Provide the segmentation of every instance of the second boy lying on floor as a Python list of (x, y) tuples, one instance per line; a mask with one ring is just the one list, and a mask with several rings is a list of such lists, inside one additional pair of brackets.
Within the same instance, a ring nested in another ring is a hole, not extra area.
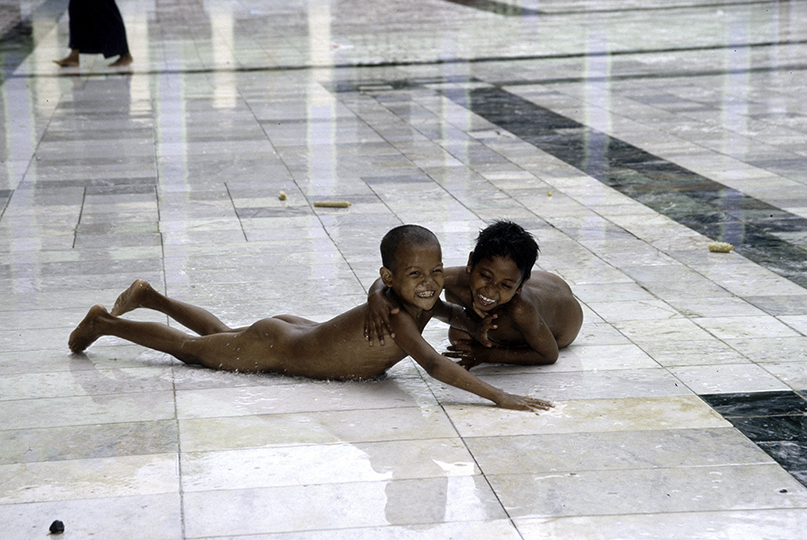
[[(498, 221), (480, 232), (466, 267), (451, 267), (444, 269), (446, 300), (466, 308), (464, 327), (475, 329), (467, 333), (452, 326), (449, 331), (451, 345), (445, 355), (460, 359), (459, 363), (468, 369), (481, 363), (502, 363), (522, 365), (554, 364), (558, 357), (558, 350), (571, 344), (578, 335), (583, 319), (582, 309), (567, 283), (554, 274), (542, 271), (531, 272), (538, 256), (538, 247), (533, 237), (519, 225), (509, 221)], [(371, 288), (368, 300), (370, 308), (365, 326), (367, 339), (372, 343), (376, 337), (383, 346), (383, 333), (395, 334), (389, 324), (389, 315), (396, 312), (397, 307), (384, 292), (385, 286), (379, 279)]]
[[(291, 315), (281, 315), (259, 321), (246, 328), (231, 329), (206, 310), (162, 295), (144, 281), (138, 280), (118, 298), (111, 313), (99, 305), (94, 306), (70, 336), (68, 345), (74, 353), (80, 353), (102, 336), (115, 336), (149, 348), (170, 354), (186, 364), (198, 364), (209, 368), (245, 372), (278, 372), (290, 375), (327, 379), (364, 379), (377, 377), (409, 355), (435, 379), (486, 398), (503, 408), (534, 411), (551, 407), (549, 403), (538, 399), (509, 394), (486, 383), (433, 349), (421, 336), (421, 332), (433, 315), (448, 321), (460, 315), (462, 308), (443, 303), (439, 297), (444, 285), (441, 248), (437, 238), (428, 230), (412, 224), (392, 229), (381, 242), (382, 266), (380, 273), (388, 295), (401, 309), (389, 318), (389, 323), (396, 336), (394, 345), (384, 347), (369, 347), (363, 334), (368, 304), (356, 307), (326, 322), (319, 323)], [(130, 321), (120, 316), (141, 306), (162, 312), (199, 335), (191, 335), (161, 323)]]

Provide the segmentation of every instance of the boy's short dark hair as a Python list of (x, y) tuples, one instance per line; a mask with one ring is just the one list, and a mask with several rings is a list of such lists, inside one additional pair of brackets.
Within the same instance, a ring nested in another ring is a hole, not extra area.
[(511, 221), (499, 220), (482, 230), (478, 235), (476, 245), (471, 258), (472, 269), (480, 260), (499, 257), (512, 259), (522, 273), (522, 282), (530, 277), (532, 268), (537, 260), (539, 249), (538, 245), (532, 235), (519, 225)]
[(440, 245), (438, 239), (430, 230), (418, 225), (403, 225), (394, 228), (385, 235), (381, 242), (380, 248), (383, 266), (391, 271), (395, 271), (397, 251), (400, 246), (405, 244), (422, 245)]

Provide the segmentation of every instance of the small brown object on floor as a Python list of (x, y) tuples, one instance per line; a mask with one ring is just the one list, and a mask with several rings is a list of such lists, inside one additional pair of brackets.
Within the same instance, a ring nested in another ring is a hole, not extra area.
[(710, 252), (717, 252), (728, 253), (734, 250), (734, 246), (728, 243), (724, 242), (712, 242), (708, 244), (708, 248)]
[(314, 207), (337, 208), (346, 208), (351, 206), (351, 203), (347, 201), (314, 201), (313, 204)]

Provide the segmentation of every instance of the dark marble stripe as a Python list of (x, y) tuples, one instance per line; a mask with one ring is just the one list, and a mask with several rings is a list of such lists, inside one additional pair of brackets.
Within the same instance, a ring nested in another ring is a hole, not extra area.
[[(556, 84), (571, 84), (642, 80), (648, 80), (713, 77), (724, 77), (728, 75), (742, 75), (756, 73), (788, 73), (807, 70), (807, 64), (800, 63), (771, 66), (707, 70), (692, 70), (682, 71), (666, 70), (662, 72), (650, 72), (618, 74), (611, 74), (604, 76), (548, 77), (543, 79), (500, 81), (495, 84), (502, 87), (513, 86), (529, 86), (537, 84), (551, 85)], [(694, 49), (671, 49), (666, 51), (658, 50), (636, 51), (625, 51), (621, 53), (592, 53), (579, 55), (587, 57), (630, 55), (645, 55), (681, 52), (692, 52)], [(712, 47), (700, 47), (698, 50), (737, 49), (733, 46), (721, 46)], [(509, 59), (501, 59), (505, 61)]]
[(547, 13), (542, 11), (527, 8), (523, 8), (519, 6), (490, 0), (444, 0), (444, 1), (482, 11), (493, 13), (499, 15), (511, 17), (535, 16)]
[(652, 11), (688, 10), (703, 9), (712, 10), (723, 7), (732, 7), (740, 5), (771, 4), (771, 0), (753, 0), (729, 2), (697, 2), (686, 4), (672, 4), (649, 6), (636, 6), (612, 8), (599, 8), (587, 6), (583, 9), (532, 9), (490, 0), (444, 0), (444, 1), (476, 9), (482, 11), (490, 12), (505, 16), (539, 16), (585, 14), (594, 13), (626, 13)]
[(807, 486), (807, 400), (804, 396), (807, 392), (778, 391), (768, 392), (700, 395), (700, 397), (718, 412), (804, 485)]
[(807, 401), (800, 395), (792, 391), (773, 391), (766, 392), (700, 395), (700, 397), (726, 418), (738, 418), (761, 417), (797, 415), (807, 415)]
[(0, 190), (0, 216), (2, 216), (15, 190)]
[(804, 249), (778, 237), (777, 233), (807, 230), (807, 220), (748, 196), (620, 140), (496, 87), (486, 87), (469, 90), (448, 90), (443, 92), (448, 98), (525, 141), (569, 164), (650, 208), (716, 241), (725, 241), (735, 246), (738, 253), (807, 289), (807, 260)]

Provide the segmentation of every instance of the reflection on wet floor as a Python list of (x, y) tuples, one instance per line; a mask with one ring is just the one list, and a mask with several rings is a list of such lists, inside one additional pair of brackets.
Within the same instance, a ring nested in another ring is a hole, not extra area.
[[(807, 288), (807, 259), (803, 256), (807, 243), (807, 220), (718, 183), (645, 151), (497, 88), (482, 88), (447, 93), (448, 97), (525, 141), (571, 165), (642, 204), (711, 239), (732, 244), (740, 254)], [(807, 167), (807, 157), (801, 157), (802, 165)], [(783, 234), (796, 233), (788, 235), (786, 240), (779, 236)]]

